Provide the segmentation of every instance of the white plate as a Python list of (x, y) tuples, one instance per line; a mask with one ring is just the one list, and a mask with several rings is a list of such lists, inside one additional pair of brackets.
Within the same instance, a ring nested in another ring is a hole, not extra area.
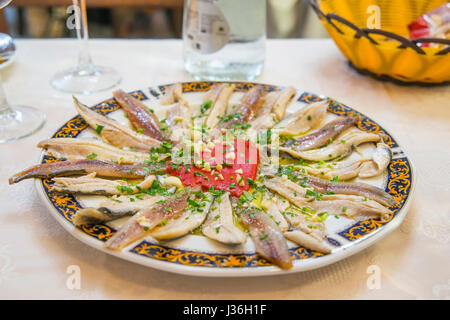
[[(325, 255), (302, 248), (295, 244), (289, 243), (291, 253), (294, 257), (292, 269), (286, 271), (272, 265), (255, 253), (254, 246), (250, 238), (244, 246), (232, 247), (219, 244), (200, 235), (188, 235), (175, 240), (157, 243), (151, 237), (135, 243), (119, 252), (115, 252), (104, 248), (103, 242), (114, 233), (118, 221), (105, 225), (86, 226), (80, 229), (72, 224), (71, 217), (77, 209), (87, 205), (91, 205), (98, 201), (98, 196), (82, 196), (64, 195), (49, 191), (50, 179), (36, 180), (36, 185), (40, 195), (53, 215), (64, 228), (78, 239), (90, 246), (107, 253), (136, 263), (170, 272), (199, 276), (223, 277), (254, 276), (284, 274), (315, 269), (341, 260), (366, 248), (382, 238), (399, 226), (407, 213), (414, 189), (415, 171), (411, 162), (391, 135), (375, 122), (345, 105), (333, 101), (329, 109), (330, 113), (339, 116), (355, 112), (362, 116), (362, 120), (358, 125), (362, 130), (386, 134), (394, 155), (386, 174), (377, 178), (364, 181), (384, 189), (396, 198), (399, 204), (391, 209), (395, 212), (391, 220), (385, 222), (374, 219), (370, 219), (358, 222), (344, 218), (336, 219), (330, 217), (326, 222), (330, 242), (337, 245), (330, 254)], [(52, 137), (85, 137), (95, 134), (78, 115), (66, 123)], [(183, 84), (184, 95), (191, 105), (200, 104), (204, 92), (210, 88), (213, 82), (190, 82)], [(162, 111), (163, 107), (158, 107), (158, 96), (168, 85), (133, 91), (134, 95), (153, 108), (157, 114)], [(93, 106), (98, 110), (123, 123), (128, 122), (112, 98)], [(289, 105), (288, 112), (304, 106), (305, 102), (312, 102), (326, 97), (298, 91), (294, 101)], [(236, 93), (232, 95), (231, 102), (239, 100), (240, 96), (254, 84), (239, 81), (236, 85)], [(39, 163), (52, 160), (43, 152)], [(267, 90), (278, 90), (277, 86), (264, 85)]]

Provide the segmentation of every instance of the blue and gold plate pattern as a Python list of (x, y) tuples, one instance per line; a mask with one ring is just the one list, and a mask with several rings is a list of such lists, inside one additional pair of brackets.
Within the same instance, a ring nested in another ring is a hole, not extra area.
[[(340, 226), (327, 239), (335, 248), (331, 254), (323, 254), (291, 244), (290, 251), (295, 266), (286, 272), (274, 266), (254, 252), (254, 247), (225, 249), (202, 236), (193, 234), (173, 241), (158, 243), (152, 239), (145, 239), (132, 245), (121, 252), (112, 252), (103, 248), (103, 243), (117, 231), (109, 224), (87, 225), (77, 229), (73, 224), (72, 218), (76, 211), (82, 208), (82, 198), (71, 194), (64, 194), (52, 191), (52, 179), (37, 180), (37, 186), (53, 214), (62, 225), (75, 236), (87, 244), (103, 251), (140, 264), (172, 272), (204, 276), (246, 276), (267, 275), (310, 270), (338, 261), (365, 248), (380, 239), (399, 225), (406, 214), (413, 191), (415, 175), (412, 163), (401, 149), (394, 137), (376, 122), (348, 106), (331, 99), (328, 111), (338, 116), (343, 116), (356, 113), (362, 117), (357, 126), (364, 131), (383, 134), (385, 142), (391, 147), (394, 155), (385, 176), (378, 184), (398, 202), (390, 208), (393, 212), (389, 220), (369, 219)], [(77, 138), (89, 129), (87, 123), (79, 116), (75, 116), (59, 128), (51, 138)], [(135, 97), (154, 109), (159, 97), (169, 85), (156, 86), (131, 92)], [(214, 82), (185, 82), (183, 86), (183, 91), (188, 100), (202, 94), (211, 88)], [(96, 111), (106, 115), (111, 115), (121, 109), (112, 97), (92, 107)], [(330, 98), (306, 92), (297, 91), (295, 104), (302, 104)], [(235, 91), (242, 92), (249, 90), (255, 83), (237, 82)], [(47, 155), (43, 152), (40, 163), (46, 163), (59, 160)], [(278, 86), (264, 85), (265, 90), (269, 91), (282, 89)]]

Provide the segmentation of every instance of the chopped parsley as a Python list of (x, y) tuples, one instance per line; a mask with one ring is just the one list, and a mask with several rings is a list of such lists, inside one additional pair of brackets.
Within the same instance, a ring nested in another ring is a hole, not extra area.
[(261, 235), (259, 238), (260, 240), (264, 240), (268, 238), (268, 234), (263, 234), (265, 235)]
[(246, 201), (250, 202), (254, 200), (255, 198), (254, 194), (251, 193), (247, 191), (243, 191), (243, 197), (244, 197)]
[(187, 201), (189, 204), (190, 205), (193, 207), (197, 208), (200, 207), (200, 204), (188, 198)]
[(222, 116), (217, 116), (218, 119), (224, 122), (227, 122), (231, 120), (238, 120), (240, 119), (242, 115), (239, 113), (233, 113), (235, 114), (231, 114)]
[(157, 194), (164, 196), (170, 195), (167, 189), (163, 187), (161, 183), (156, 179), (155, 179), (149, 189), (144, 189), (141, 187), (140, 186), (136, 186), (140, 193), (143, 193), (148, 194), (153, 196)]
[(300, 183), (301, 186), (305, 188), (306, 187), (307, 179), (308, 181), (307, 177), (304, 177)]
[(324, 222), (327, 218), (329, 214), (328, 212), (322, 212), (318, 214), (319, 218), (320, 223), (321, 222)]
[(135, 191), (130, 187), (128, 186), (118, 185), (116, 187), (120, 192), (125, 193), (131, 194)]
[(322, 196), (322, 194), (316, 191), (315, 191), (308, 189), (306, 191), (305, 198), (312, 197), (316, 200), (320, 200)]
[(151, 150), (152, 153), (166, 153), (170, 152), (173, 146), (171, 143), (164, 141), (161, 145), (160, 147), (152, 147)]
[(122, 201), (118, 199), (111, 197), (108, 198), (116, 202), (121, 203), (122, 203)]
[(203, 115), (207, 110), (211, 108), (212, 104), (212, 101), (210, 100), (203, 102), (201, 106), (201, 110), (200, 110)]
[(102, 131), (104, 127), (103, 125), (97, 125), (96, 130), (97, 133), (100, 134), (101, 134)]
[(249, 123), (233, 123), (232, 126), (233, 130), (234, 129), (246, 130), (251, 127), (251, 124)]

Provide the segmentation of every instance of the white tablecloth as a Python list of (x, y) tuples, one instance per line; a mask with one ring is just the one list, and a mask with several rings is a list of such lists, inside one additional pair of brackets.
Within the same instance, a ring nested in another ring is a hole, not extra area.
[[(270, 40), (267, 44), (266, 67), (258, 82), (282, 85), (291, 85), (303, 90), (330, 96), (353, 107), (378, 121), (396, 137), (413, 161), (417, 169), (417, 188), (409, 214), (399, 228), (370, 248), (336, 264), (310, 272), (272, 277), (226, 279), (189, 277), (158, 271), (115, 258), (85, 245), (70, 235), (58, 224), (38, 197), (33, 181), (29, 180), (13, 186), (7, 185), (7, 178), (14, 173), (37, 162), (40, 150), (35, 147), (37, 142), (49, 136), (63, 123), (76, 114), (69, 95), (50, 88), (49, 80), (54, 73), (76, 62), (77, 44), (74, 40), (17, 40), (18, 55), (15, 62), (1, 73), (10, 102), (35, 106), (45, 112), (48, 118), (45, 127), (35, 134), (17, 142), (0, 145), (0, 298), (121, 299), (379, 299), (450, 299), (450, 87), (405, 87), (377, 81), (358, 74), (349, 68), (345, 60), (331, 40)], [(127, 40), (91, 40), (90, 45), (94, 60), (101, 65), (114, 66), (123, 76), (122, 89), (132, 90), (158, 84), (190, 80), (190, 76), (183, 71), (181, 41)], [(73, 289), (66, 285), (69, 278), (68, 267), (79, 266), (81, 273), (81, 289)], [(370, 265), (375, 265), (382, 275), (379, 289), (368, 286)], [(111, 96), (110, 92), (81, 97), (87, 104), (93, 104)]]

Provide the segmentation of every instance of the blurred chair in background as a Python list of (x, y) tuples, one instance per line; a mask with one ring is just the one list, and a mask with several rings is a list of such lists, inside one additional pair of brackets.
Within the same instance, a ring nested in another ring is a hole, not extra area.
[(301, 30), (304, 23), (304, 19), (307, 14), (308, 5), (305, 2), (297, 0), (267, 0), (268, 11), (268, 38), (296, 38), (300, 37)]
[(309, 0), (267, 0), (268, 9), (268, 28), (267, 33), (269, 38), (319, 38), (328, 37), (327, 31), (323, 27), (309, 4)]
[[(89, 18), (89, 26), (91, 37), (112, 38), (181, 38), (183, 4), (185, 0), (86, 0)], [(72, 0), (14, 0), (5, 10), (7, 17), (7, 24), (1, 11), (0, 14), (0, 32), (11, 33), (14, 37), (49, 38), (74, 36), (66, 27), (67, 7), (72, 4)], [(267, 32), (269, 38), (296, 38), (329, 37), (320, 23), (309, 5), (309, 0), (267, 0), (268, 17)]]
[[(93, 37), (145, 37), (154, 38), (181, 37), (181, 27), (183, 0), (87, 0), (86, 4), (88, 8), (90, 27)], [(72, 0), (14, 0), (10, 5), (7, 12), (8, 18), (8, 23), (1, 23), (4, 14), (0, 11), (0, 31), (13, 33), (17, 37), (62, 37), (70, 35), (65, 25), (67, 17), (66, 8), (72, 4)], [(137, 25), (137, 34), (132, 36), (136, 31), (132, 28)], [(148, 24), (141, 23), (147, 17)], [(8, 30), (8, 26), (13, 26), (15, 30)], [(95, 16), (91, 20), (91, 15)]]

